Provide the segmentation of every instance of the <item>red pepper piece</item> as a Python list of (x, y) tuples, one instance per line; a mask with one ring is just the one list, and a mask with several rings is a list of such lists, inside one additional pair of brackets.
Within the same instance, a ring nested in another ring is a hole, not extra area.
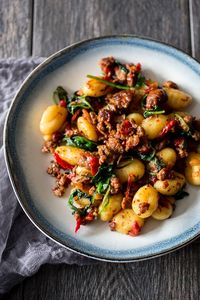
[(139, 222), (134, 221), (131, 229), (128, 234), (132, 236), (136, 236), (140, 233), (141, 229), (141, 228), (138, 223)]
[(90, 155), (86, 157), (88, 158), (87, 159), (89, 166), (90, 167), (92, 176), (95, 176), (98, 170), (99, 166), (99, 159), (95, 156)]
[(79, 215), (78, 217), (77, 215), (76, 220), (75, 233), (77, 233), (80, 228), (81, 223), (81, 219)]
[(67, 105), (66, 101), (64, 100), (60, 100), (59, 102), (59, 106), (64, 107), (68, 106)]
[(136, 65), (136, 71), (139, 72), (141, 71), (141, 65), (142, 64), (138, 63)]
[(131, 134), (130, 133), (132, 130), (132, 125), (129, 120), (124, 120), (122, 126), (121, 132), (125, 135)]
[(166, 134), (170, 132), (177, 123), (176, 120), (171, 120), (171, 122), (170, 120), (162, 130), (158, 137), (159, 138), (163, 138)]
[(89, 212), (85, 217), (85, 221), (87, 222), (91, 222), (94, 218), (94, 216), (93, 211)]
[(54, 153), (54, 157), (57, 163), (64, 169), (71, 169), (69, 170), (73, 169), (73, 166), (61, 159), (59, 155), (55, 152)]

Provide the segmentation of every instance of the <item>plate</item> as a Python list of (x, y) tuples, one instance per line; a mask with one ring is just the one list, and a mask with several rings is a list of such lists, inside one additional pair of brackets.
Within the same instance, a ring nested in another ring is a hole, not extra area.
[(51, 104), (53, 91), (60, 84), (70, 93), (78, 89), (85, 82), (87, 74), (100, 75), (98, 62), (102, 57), (113, 56), (124, 62), (141, 62), (145, 76), (161, 81), (168, 80), (176, 81), (179, 87), (192, 95), (194, 100), (189, 110), (196, 117), (199, 113), (199, 104), (200, 66), (198, 62), (183, 52), (168, 45), (148, 39), (131, 36), (111, 36), (87, 40), (68, 47), (52, 55), (34, 70), (22, 85), (12, 104), (8, 115), (4, 133), (5, 153), (10, 180), (20, 204), (27, 215), (36, 227), (54, 241), (67, 248), (87, 256), (101, 260), (120, 262), (136, 261), (160, 255), (181, 247), (198, 236), (200, 232), (200, 202), (198, 198), (198, 188), (187, 186), (190, 196), (178, 202), (175, 212), (171, 218), (162, 222), (154, 220), (149, 220), (139, 236), (133, 238), (110, 230), (107, 223), (97, 221), (87, 226), (82, 226), (78, 233), (74, 233), (75, 222), (67, 203), (67, 195), (60, 200), (52, 194), (51, 188), (54, 184), (54, 179), (47, 175), (46, 171), (50, 157), (41, 153), (40, 149), (43, 142), (39, 129), (39, 123), (42, 113), (47, 106)]

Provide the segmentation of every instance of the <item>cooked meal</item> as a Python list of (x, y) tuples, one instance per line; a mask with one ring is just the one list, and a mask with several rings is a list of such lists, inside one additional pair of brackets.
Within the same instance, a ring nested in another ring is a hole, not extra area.
[(81, 225), (85, 225), (97, 219), (108, 222), (111, 230), (132, 236), (138, 235), (148, 218), (159, 220), (164, 220), (171, 217), (175, 208), (176, 201), (189, 195), (185, 190), (186, 181), (193, 185), (200, 185), (200, 154), (197, 149), (200, 139), (200, 121), (185, 111), (192, 101), (192, 97), (180, 89), (175, 82), (167, 81), (161, 84), (144, 76), (141, 69), (141, 64), (123, 63), (112, 57), (107, 57), (100, 60), (101, 76), (87, 75), (88, 79), (84, 86), (69, 96), (66, 90), (59, 85), (53, 94), (54, 104), (50, 106), (43, 112), (40, 123), (40, 130), (45, 141), (41, 152), (50, 153), (52, 160), (46, 172), (55, 178), (55, 186), (52, 190), (55, 196), (61, 197), (65, 195), (66, 188), (71, 187), (71, 193), (68, 199), (69, 209), (71, 209), (76, 221), (75, 232), (77, 232)]

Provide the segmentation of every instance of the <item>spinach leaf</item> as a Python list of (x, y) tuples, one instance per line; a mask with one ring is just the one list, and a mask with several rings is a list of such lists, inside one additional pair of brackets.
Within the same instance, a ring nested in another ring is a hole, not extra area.
[(116, 84), (107, 80), (105, 80), (99, 77), (91, 75), (87, 75), (87, 77), (93, 79), (98, 80), (98, 81), (103, 83), (107, 85), (118, 89), (122, 89), (127, 90), (131, 89), (131, 87), (123, 85)]
[(146, 77), (142, 76), (141, 72), (138, 73), (137, 81), (135, 85), (135, 88), (140, 88), (144, 86), (145, 86), (145, 78)]
[(56, 104), (60, 103), (58, 102), (62, 100), (67, 101), (68, 99), (68, 95), (66, 91), (62, 86), (58, 86), (54, 92), (53, 93), (53, 102)]
[(99, 184), (97, 183), (102, 182), (104, 183), (107, 179), (111, 177), (113, 172), (113, 165), (108, 165), (104, 163), (105, 164), (103, 164), (99, 167), (98, 171), (94, 177), (93, 176), (92, 181), (95, 184)]
[(139, 156), (141, 160), (146, 161), (150, 161), (154, 158), (156, 151), (153, 147), (152, 150), (152, 151), (146, 154), (142, 154), (138, 152), (138, 156)]
[(150, 160), (148, 166), (148, 172), (149, 170), (151, 175), (155, 175), (158, 172), (167, 165), (162, 161), (162, 160), (155, 156), (154, 155), (153, 159)]
[(80, 148), (91, 151), (95, 151), (97, 147), (97, 143), (94, 142), (84, 137), (80, 136), (74, 136), (72, 137), (64, 137), (63, 140), (66, 144), (71, 146)]
[(97, 187), (96, 192), (100, 194), (106, 193), (105, 192), (108, 188), (109, 187), (110, 177), (108, 178), (104, 181), (105, 182), (101, 181), (99, 182), (96, 187), (96, 189)]
[(174, 197), (176, 200), (180, 200), (189, 195), (190, 194), (182, 189), (181, 190), (177, 192), (174, 196)]
[(103, 211), (108, 204), (109, 202), (109, 196), (110, 190), (110, 186), (109, 186), (103, 198), (100, 209), (99, 210), (99, 214)]
[(122, 64), (118, 61), (116, 60), (115, 59), (115, 63), (124, 73), (128, 74), (129, 72), (127, 68)]
[(87, 96), (78, 96), (74, 95), (70, 100), (70, 101), (67, 107), (68, 107), (68, 109), (72, 115), (76, 112), (76, 110), (80, 109), (81, 108), (89, 109), (93, 111), (93, 109), (89, 101), (91, 99)]
[(178, 113), (175, 113), (174, 115), (176, 119), (179, 123), (179, 124), (182, 129), (183, 130), (182, 135), (186, 135), (188, 137), (193, 137), (193, 132), (194, 134), (193, 130), (184, 120)]
[[(69, 197), (68, 202), (72, 210), (73, 215), (75, 212), (79, 214), (80, 215), (84, 216), (87, 212), (87, 210), (90, 206), (92, 201), (92, 197), (89, 195), (85, 193), (78, 189), (73, 189)], [(90, 204), (81, 209), (81, 208), (76, 207), (75, 200), (76, 199), (82, 199), (80, 198), (85, 198), (89, 200), (90, 202)]]

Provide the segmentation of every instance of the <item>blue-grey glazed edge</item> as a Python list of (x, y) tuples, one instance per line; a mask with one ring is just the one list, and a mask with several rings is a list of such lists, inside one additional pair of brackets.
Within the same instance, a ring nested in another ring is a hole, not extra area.
[(125, 262), (136, 261), (146, 259), (164, 254), (181, 247), (197, 237), (200, 232), (200, 222), (190, 229), (175, 237), (152, 245), (147, 247), (143, 247), (138, 249), (114, 251), (97, 247), (86, 242), (81, 241), (62, 232), (57, 229), (44, 218), (35, 206), (31, 198), (26, 184), (24, 180), (20, 180), (20, 178), (25, 178), (20, 163), (20, 159), (17, 155), (16, 148), (16, 132), (18, 115), (28, 96), (31, 91), (37, 84), (37, 83), (47, 75), (80, 54), (87, 51), (88, 49), (100, 47), (103, 45), (132, 45), (145, 48), (164, 53), (175, 58), (183, 63), (188, 65), (194, 72), (200, 76), (200, 66), (198, 62), (185, 53), (171, 46), (150, 39), (126, 35), (122, 36), (112, 36), (93, 39), (84, 41), (65, 48), (54, 54), (37, 67), (28, 77), (22, 85), (11, 106), (4, 129), (4, 134), (5, 156), (10, 179), (19, 202), (26, 214), (35, 225), (39, 229), (45, 234), (58, 243), (76, 252), (96, 259), (117, 262)]

